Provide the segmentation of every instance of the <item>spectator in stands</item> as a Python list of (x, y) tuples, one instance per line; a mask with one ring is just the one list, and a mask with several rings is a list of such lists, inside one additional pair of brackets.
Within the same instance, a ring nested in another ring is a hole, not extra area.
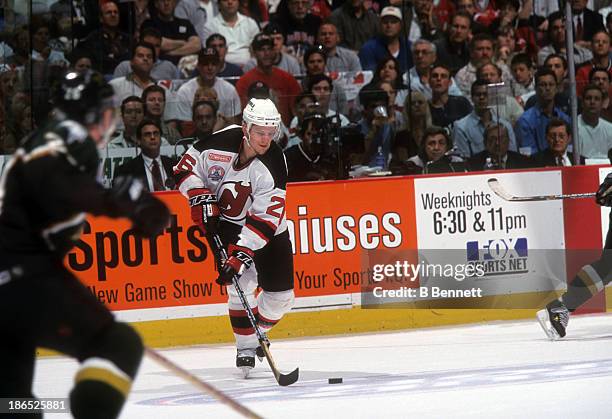
[(157, 85), (152, 85), (144, 89), (141, 98), (145, 106), (144, 113), (144, 118), (155, 121), (159, 126), (162, 133), (162, 137), (166, 138), (170, 144), (175, 144), (181, 136), (174, 126), (167, 124), (164, 120), (164, 113), (166, 105), (166, 93), (165, 89)]
[(356, 52), (359, 51), (365, 42), (380, 32), (380, 23), (379, 18), (374, 11), (364, 5), (364, 0), (351, 0), (345, 1), (342, 5), (332, 12), (330, 19), (334, 24), (338, 30), (341, 41), (340, 45)]
[(450, 95), (449, 90), (451, 82), (451, 77), (450, 70), (445, 66), (441, 64), (433, 65), (430, 75), (429, 83), (432, 90), (432, 98), (429, 102), (430, 111), (431, 111), (433, 124), (442, 127), (447, 127), (457, 120), (462, 118), (467, 115), (472, 111), (472, 106), (466, 97)]
[[(333, 96), (334, 85), (330, 77), (322, 73), (321, 73), (308, 78), (307, 84), (304, 90), (313, 94), (318, 104), (318, 111), (327, 118), (337, 118), (339, 121), (341, 126), (345, 126), (349, 124), (348, 118), (343, 114), (338, 111), (334, 111), (331, 107), (331, 103), (330, 102)], [(293, 119), (297, 122), (296, 118)]]
[[(414, 65), (403, 77), (404, 84), (411, 90), (423, 93), (429, 101), (432, 97), (432, 91), (429, 82), (430, 73), (432, 66), (437, 61), (436, 48), (435, 44), (428, 40), (423, 39), (419, 39), (412, 44), (412, 54)], [(449, 94), (459, 96), (463, 95), (461, 91), (457, 86), (453, 78), (451, 76), (451, 84), (449, 88)]]
[(593, 84), (599, 87), (604, 94), (601, 117), (609, 122), (612, 122), (612, 102), (611, 98), (612, 76), (606, 68), (600, 68), (596, 67), (591, 70), (589, 76), (589, 83)]
[[(307, 50), (303, 56), (306, 76), (302, 80), (302, 88), (306, 90), (311, 78), (325, 73), (326, 63), (326, 52), (323, 46), (318, 45)], [(329, 103), (329, 108), (334, 111), (337, 111), (343, 114), (347, 114), (348, 110), (347, 99), (345, 91), (343, 87), (340, 83), (334, 82), (331, 96), (328, 101)]]
[(298, 129), (299, 136), (301, 141), (294, 145), (288, 148), (284, 151), (287, 165), (289, 182), (310, 181), (315, 181), (335, 178), (337, 166), (324, 152), (325, 142), (323, 126), (325, 123), (325, 119), (323, 115), (318, 113), (312, 113), (306, 115), (302, 124)]
[(215, 131), (215, 127), (217, 123), (217, 108), (215, 102), (204, 100), (195, 103), (193, 107), (193, 123), (195, 127), (195, 131), (194, 136), (196, 140), (205, 140)]
[(599, 31), (605, 31), (605, 27), (603, 21), (603, 17), (598, 13), (586, 7), (587, 5), (587, 0), (570, 0), (572, 9), (574, 41), (579, 47), (590, 48), (590, 43), (595, 33)]
[(452, 132), (453, 144), (464, 158), (470, 158), (484, 151), (486, 147), (485, 136), (485, 128), (492, 124), (500, 125), (504, 127), (509, 138), (509, 146), (512, 151), (517, 151), (517, 143), (511, 123), (507, 120), (500, 117), (495, 108), (489, 108), (489, 101), (487, 83), (485, 80), (479, 79), (474, 82), (471, 88), (471, 96), (474, 107), (473, 111), (465, 117), (454, 122)]
[(584, 87), (589, 83), (588, 78), (590, 72), (594, 67), (606, 68), (612, 77), (612, 61), (610, 58), (610, 35), (605, 31), (597, 31), (592, 38), (592, 48), (593, 58), (576, 70), (576, 85), (577, 95), (581, 95)]
[(214, 16), (218, 15), (219, 11), (217, 5), (217, 1), (211, 0), (178, 0), (174, 12), (174, 16), (189, 21), (194, 28), (199, 38), (202, 45), (203, 45), (210, 35), (210, 23)]
[(427, 128), (425, 131), (418, 154), (408, 159), (408, 167), (411, 167), (411, 173), (438, 173), (461, 172), (465, 172), (465, 165), (461, 159), (453, 155), (445, 156), (452, 148), (452, 143), (450, 138), (446, 129), (434, 125)]
[(394, 107), (401, 109), (403, 106), (405, 97), (408, 93), (407, 86), (403, 84), (402, 77), (400, 76), (399, 69), (400, 66), (397, 60), (389, 55), (378, 62), (373, 78), (370, 84), (374, 85), (378, 85), (382, 82), (389, 82), (393, 87), (395, 92), (394, 103), (393, 101)]
[(280, 26), (285, 37), (286, 52), (295, 57), (301, 63), (304, 52), (314, 45), (318, 30), (321, 23), (321, 18), (311, 13), (311, 7), (312, 5), (310, 0), (281, 0), (277, 12), (276, 16), (272, 21)]
[(252, 40), (259, 31), (259, 26), (255, 20), (238, 12), (239, 4), (239, 0), (219, 0), (219, 14), (211, 19), (208, 25), (211, 32), (223, 34), (227, 42), (227, 54), (224, 60), (237, 65), (242, 66), (249, 60), (250, 56), (249, 47)]
[(361, 132), (364, 137), (364, 153), (351, 156), (350, 160), (352, 164), (364, 164), (370, 166), (376, 166), (376, 155), (379, 150), (381, 151), (387, 164), (391, 159), (391, 153), (393, 149), (393, 142), (395, 135), (393, 125), (389, 122), (388, 96), (386, 92), (379, 89), (373, 85), (367, 85), (362, 88), (359, 93), (359, 100), (363, 108), (362, 114), (362, 118), (359, 122)]
[(274, 44), (272, 38), (268, 35), (262, 33), (255, 36), (252, 45), (252, 49), (257, 61), (257, 66), (243, 75), (236, 84), (236, 88), (242, 102), (242, 107), (246, 106), (247, 100), (247, 91), (250, 85), (259, 80), (266, 84), (270, 89), (277, 100), (276, 104), (284, 124), (288, 125), (291, 120), (292, 116), (291, 106), (295, 98), (301, 91), (300, 85), (292, 75), (274, 66)]
[[(272, 39), (274, 43), (273, 51), (275, 56), (274, 59), (274, 66), (291, 74), (294, 75), (302, 74), (303, 72), (297, 59), (293, 56), (284, 52), (284, 35), (281, 28), (277, 23), (271, 22), (264, 28), (263, 33), (269, 35)], [(245, 72), (254, 68), (257, 64), (257, 60), (253, 57), (247, 62), (243, 68)]]
[(113, 139), (109, 142), (108, 147), (113, 148), (119, 147), (121, 148), (134, 147), (138, 146), (138, 142), (136, 130), (140, 123), (144, 117), (144, 104), (142, 100), (139, 96), (129, 96), (121, 102), (121, 116), (123, 124), (123, 130), (119, 130)]
[(510, 81), (510, 85), (512, 94), (517, 100), (521, 106), (524, 106), (528, 98), (534, 94), (535, 94), (535, 87), (533, 62), (526, 53), (519, 53), (514, 56), (511, 61), (511, 66), (512, 78)]
[[(488, 28), (474, 20), (476, 12), (475, 0), (456, 0), (457, 10), (453, 16), (459, 13), (464, 14), (468, 16), (471, 23), (471, 33), (475, 35), (475, 34), (479, 33), (486, 32)], [(451, 21), (452, 23), (452, 16)]]
[[(180, 74), (178, 69), (175, 64), (170, 61), (160, 58), (162, 41), (162, 36), (159, 30), (153, 27), (144, 28), (140, 33), (141, 37), (141, 42), (150, 44), (154, 47), (155, 53), (155, 59), (150, 74), (153, 79), (158, 80), (172, 80), (180, 78)], [(123, 77), (132, 72), (130, 60), (124, 60), (114, 69), (113, 78)]]
[(70, 68), (80, 74), (83, 74), (90, 70), (93, 66), (93, 60), (91, 56), (90, 52), (82, 50), (78, 49), (73, 50), (69, 57), (70, 64)]
[(434, 40), (442, 36), (442, 27), (434, 11), (434, 4), (433, 0), (418, 0), (413, 3), (412, 16), (408, 37), (411, 42), (422, 39)]
[(264, 27), (269, 21), (269, 15), (268, 6), (266, 0), (239, 0), (239, 12), (244, 15), (250, 17), (256, 21), (260, 27)]
[(218, 77), (226, 78), (229, 77), (239, 77), (243, 75), (243, 71), (238, 65), (231, 63), (225, 61), (228, 49), (226, 40), (224, 36), (218, 33), (212, 33), (206, 40), (206, 48), (212, 48), (216, 50), (218, 54), (220, 63), (220, 69), (218, 73)]
[(132, 44), (130, 35), (119, 30), (119, 25), (120, 21), (118, 4), (113, 0), (104, 0), (100, 2), (100, 21), (101, 25), (100, 29), (91, 32), (86, 38), (79, 42), (78, 48), (95, 53), (98, 59), (96, 64), (100, 65), (95, 69), (106, 75), (110, 75), (121, 61), (129, 57), (129, 49)]
[(299, 129), (303, 124), (303, 118), (308, 113), (314, 113), (319, 106), (311, 92), (306, 91), (297, 95), (294, 102), (293, 111), (294, 115), (295, 115), (290, 124), (288, 139), (286, 149), (300, 142), (301, 140), (298, 133)]
[(469, 53), (468, 40), (471, 35), (471, 16), (464, 12), (457, 12), (452, 18), (451, 23), (447, 31), (446, 36), (439, 40), (435, 41), (436, 51), (437, 57), (440, 62), (450, 69), (452, 77), (456, 74), (458, 70), (468, 64), (469, 60)]
[(54, 66), (62, 68), (67, 67), (69, 64), (62, 51), (55, 48), (50, 44), (50, 32), (51, 24), (44, 18), (37, 16), (33, 16), (31, 20), (31, 40), (32, 44), (31, 55), (31, 59), (36, 62), (43, 62), (50, 66)]
[(517, 152), (509, 150), (511, 142), (509, 131), (510, 127), (507, 124), (493, 123), (487, 126), (484, 131), (484, 136), (485, 150), (478, 153), (468, 160), (468, 165), (471, 171), (490, 170), (521, 169), (530, 167), (531, 163), (529, 158)]
[[(569, 115), (571, 111), (570, 104), (570, 100), (571, 92), (568, 80), (567, 79), (568, 71), (567, 62), (564, 56), (560, 54), (551, 54), (546, 59), (544, 63), (544, 67), (549, 68), (555, 75), (557, 82), (557, 87), (555, 97), (555, 106), (561, 109), (565, 113)], [(533, 94), (527, 101), (525, 105), (525, 109), (528, 109), (536, 103), (536, 98)]]
[(535, 75), (536, 95), (536, 104), (524, 112), (522, 116), (518, 119), (516, 126), (516, 133), (519, 149), (524, 154), (534, 154), (548, 148), (548, 144), (545, 131), (548, 124), (552, 118), (559, 118), (564, 120), (569, 123), (570, 119), (561, 109), (555, 106), (555, 96), (557, 88), (557, 83), (555, 73), (546, 68), (539, 69)]
[(220, 68), (220, 63), (219, 56), (215, 48), (205, 48), (199, 52), (197, 68), (199, 75), (189, 80), (180, 87), (176, 95), (177, 119), (181, 121), (192, 121), (192, 109), (195, 93), (198, 87), (212, 87), (218, 96), (219, 104), (219, 112), (227, 118), (231, 118), (235, 122), (242, 109), (236, 89), (232, 84), (218, 77), (218, 72)]
[(594, 85), (589, 85), (584, 88), (582, 96), (582, 112), (577, 119), (578, 139), (576, 139), (574, 148), (579, 150), (581, 156), (587, 158), (606, 159), (609, 151), (612, 147), (612, 123), (601, 118), (601, 114), (603, 99), (603, 93), (600, 88)]
[(359, 52), (359, 58), (363, 69), (371, 71), (375, 70), (379, 61), (390, 55), (397, 58), (401, 75), (404, 73), (412, 66), (412, 60), (410, 54), (410, 42), (401, 33), (401, 26), (402, 16), (399, 8), (392, 6), (386, 6), (381, 13), (381, 34), (374, 37), (365, 42)]
[[(543, 65), (546, 58), (551, 54), (555, 53), (567, 56), (565, 32), (565, 17), (563, 13), (559, 12), (553, 12), (548, 18), (548, 38), (549, 44), (541, 48), (537, 55), (538, 59), (538, 65)], [(583, 46), (575, 43), (574, 48), (574, 60), (577, 66), (593, 58), (591, 51)]]
[(141, 28), (144, 21), (151, 18), (151, 13), (152, 7), (150, 7), (150, 3), (152, 3), (152, 0), (133, 0), (134, 8), (132, 9), (134, 14), (134, 32), (133, 34), (135, 39), (142, 39), (142, 35)]
[(114, 89), (117, 104), (121, 103), (126, 97), (134, 95), (141, 96), (144, 89), (151, 85), (155, 85), (156, 81), (151, 76), (151, 71), (156, 58), (154, 47), (150, 44), (140, 42), (135, 45), (130, 63), (131, 68), (131, 72), (125, 76), (113, 79), (109, 82)]
[[(458, 86), (467, 98), (470, 94), (470, 87), (477, 77), (476, 71), (481, 66), (492, 61), (494, 50), (494, 42), (492, 37), (485, 33), (474, 35), (470, 42), (470, 62), (459, 70), (455, 76)], [(511, 78), (510, 72), (505, 65), (497, 65), (502, 71), (502, 80), (507, 83)]]
[[(380, 80), (374, 84), (377, 88), (387, 92), (389, 100), (388, 104), (389, 114), (389, 121), (394, 127), (396, 133), (404, 128), (405, 124), (405, 120), (401, 111), (404, 101), (400, 102), (401, 106), (397, 104), (398, 93), (392, 82)], [(401, 92), (404, 99), (408, 92), (405, 88)]]
[[(572, 166), (574, 163), (573, 153), (566, 151), (571, 141), (571, 130), (569, 124), (564, 120), (556, 118), (552, 118), (546, 128), (546, 137), (549, 147), (533, 155), (531, 159), (534, 167), (561, 166)], [(581, 164), (584, 164), (584, 158), (581, 156)]]
[(361, 64), (359, 58), (355, 52), (347, 48), (340, 46), (340, 39), (337, 28), (333, 23), (328, 21), (320, 25), (317, 38), (317, 42), (325, 47), (327, 60), (325, 70), (328, 72), (356, 72), (362, 70)]
[(171, 61), (176, 65), (183, 56), (195, 54), (201, 50), (202, 44), (192, 24), (187, 20), (173, 16), (176, 4), (176, 0), (154, 0), (156, 14), (142, 23), (141, 30), (150, 27), (158, 28), (162, 36), (162, 40), (161, 49), (162, 53), (160, 58)]
[(115, 171), (114, 178), (122, 176), (132, 176), (142, 180), (147, 190), (152, 191), (161, 191), (174, 189), (173, 172), (174, 161), (169, 157), (160, 155), (162, 142), (161, 129), (155, 121), (143, 119), (137, 127), (136, 132), (138, 142), (141, 152), (137, 157), (117, 167)]
[(405, 128), (400, 131), (396, 134), (393, 156), (394, 160), (401, 162), (405, 162), (408, 158), (415, 156), (418, 152), (426, 128), (432, 125), (432, 119), (430, 110), (428, 104), (428, 100), (423, 93), (416, 91), (411, 91), (410, 97), (406, 97), (405, 103), (403, 108)]
[(503, 118), (509, 121), (514, 125), (523, 112), (523, 109), (515, 98), (510, 95), (510, 90), (508, 82), (501, 85), (503, 83), (502, 76), (502, 72), (497, 65), (489, 62), (483, 65), (477, 69), (477, 79), (481, 79), (490, 84), (495, 84), (501, 87), (496, 88), (497, 92), (495, 96), (490, 98), (490, 105), (495, 106), (497, 114), (500, 118)]

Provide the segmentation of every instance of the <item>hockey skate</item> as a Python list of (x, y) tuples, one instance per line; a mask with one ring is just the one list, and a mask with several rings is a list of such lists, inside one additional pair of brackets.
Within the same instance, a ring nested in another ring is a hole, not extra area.
[(236, 366), (241, 370), (245, 378), (247, 378), (250, 372), (250, 370), (254, 368), (255, 364), (255, 356), (256, 350), (249, 348), (247, 349), (239, 349), (237, 352), (236, 362)]
[(546, 308), (537, 312), (537, 320), (549, 339), (553, 340), (557, 340), (564, 337), (566, 334), (566, 330), (569, 319), (569, 311), (563, 303), (557, 300), (554, 300), (546, 306)]
[[(265, 357), (265, 354), (261, 346), (258, 346), (256, 349), (256, 354), (258, 358), (258, 359), (261, 363)], [(266, 342), (266, 344), (268, 348), (270, 347), (270, 343), (268, 342)]]

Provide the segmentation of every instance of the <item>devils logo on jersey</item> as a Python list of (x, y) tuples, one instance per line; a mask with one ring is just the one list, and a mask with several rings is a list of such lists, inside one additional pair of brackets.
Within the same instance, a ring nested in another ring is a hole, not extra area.
[(236, 181), (227, 181), (222, 184), (218, 190), (218, 200), (222, 215), (227, 218), (233, 220), (240, 220), (246, 218), (246, 211), (251, 201), (252, 203), (252, 190), (250, 182)]

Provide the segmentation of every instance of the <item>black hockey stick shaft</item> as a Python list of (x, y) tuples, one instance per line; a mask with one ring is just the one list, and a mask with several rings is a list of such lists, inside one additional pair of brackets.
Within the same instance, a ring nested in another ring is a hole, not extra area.
[(243, 405), (231, 398), (221, 391), (197, 377), (168, 359), (152, 348), (145, 347), (146, 354), (152, 359), (164, 367), (178, 376), (189, 382), (205, 393), (210, 395), (229, 407), (233, 409), (238, 413), (245, 417), (255, 419), (261, 419), (262, 417), (258, 415)]
[[(239, 275), (234, 275), (232, 281), (241, 302), (247, 314), (247, 316), (251, 324), (255, 331), (258, 340), (278, 384), (282, 386), (287, 386), (296, 382), (299, 376), (299, 368), (297, 368), (289, 374), (282, 374), (276, 366), (275, 362), (269, 349), (269, 341), (266, 335), (261, 330), (250, 306), (239, 283)], [(227, 252), (218, 234), (212, 234), (214, 244), (224, 260), (228, 258)]]

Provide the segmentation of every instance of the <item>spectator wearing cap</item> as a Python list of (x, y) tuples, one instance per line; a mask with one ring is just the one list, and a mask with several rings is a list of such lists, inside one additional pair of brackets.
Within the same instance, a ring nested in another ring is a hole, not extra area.
[(389, 55), (395, 56), (400, 64), (400, 74), (405, 73), (412, 65), (412, 59), (410, 53), (410, 41), (401, 35), (401, 29), (402, 15), (399, 8), (392, 6), (386, 6), (381, 13), (381, 34), (374, 37), (365, 42), (359, 52), (360, 61), (363, 69), (367, 71), (374, 71), (379, 61)]
[(161, 54), (160, 58), (171, 61), (176, 65), (180, 59), (184, 56), (198, 53), (202, 49), (202, 44), (192, 24), (187, 20), (180, 18), (174, 16), (176, 0), (154, 0), (154, 4), (156, 12), (151, 18), (144, 21), (141, 27), (141, 31), (149, 27), (153, 27), (158, 29), (162, 35)]
[(209, 24), (209, 28), (212, 32), (221, 34), (225, 37), (227, 44), (227, 54), (224, 60), (242, 67), (250, 58), (249, 46), (253, 38), (259, 31), (259, 26), (255, 20), (238, 12), (239, 0), (221, 0), (218, 2), (219, 8), (219, 14), (211, 19)]
[(345, 1), (342, 5), (332, 12), (330, 19), (334, 24), (338, 30), (341, 41), (340, 45), (353, 51), (358, 52), (366, 41), (376, 35), (380, 30), (380, 23), (378, 15), (372, 10), (364, 5), (364, 0), (352, 0), (350, 1)]
[(90, 33), (86, 38), (79, 42), (78, 48), (89, 51), (95, 51), (96, 56), (100, 58), (98, 70), (105, 74), (112, 74), (116, 66), (124, 59), (128, 58), (131, 39), (129, 35), (120, 31), (119, 26), (120, 21), (118, 3), (108, 0), (104, 0), (100, 2), (100, 18), (101, 28)]
[[(263, 33), (269, 35), (272, 39), (274, 43), (274, 51), (275, 55), (274, 62), (274, 66), (291, 74), (297, 75), (302, 73), (298, 60), (291, 55), (284, 52), (284, 36), (281, 28), (277, 23), (271, 22), (264, 28)], [(254, 57), (247, 62), (243, 68), (245, 72), (250, 70), (258, 64)]]
[(362, 70), (361, 64), (356, 53), (350, 49), (339, 46), (340, 40), (337, 28), (333, 23), (328, 21), (323, 23), (319, 28), (317, 42), (325, 47), (326, 53), (326, 66), (325, 68), (327, 72), (357, 72)]
[[(325, 74), (326, 60), (326, 54), (323, 46), (318, 45), (306, 51), (304, 58), (305, 71), (306, 75), (302, 80), (302, 89), (307, 90), (311, 77)], [(330, 104), (330, 109), (345, 114), (348, 112), (348, 107), (346, 93), (344, 89), (340, 83), (334, 82), (334, 87), (329, 100)]]
[(206, 40), (206, 48), (212, 48), (216, 50), (219, 56), (221, 70), (218, 72), (218, 77), (226, 78), (229, 77), (239, 77), (243, 75), (243, 71), (238, 65), (224, 61), (228, 51), (227, 42), (224, 36), (218, 33), (213, 33)]
[[(160, 58), (162, 38), (160, 31), (152, 27), (148, 27), (140, 32), (141, 36), (140, 40), (154, 46), (156, 59), (151, 70), (151, 77), (157, 80), (172, 80), (180, 78), (180, 74), (178, 69), (175, 64), (170, 61), (166, 60)], [(122, 77), (128, 75), (131, 71), (131, 67), (130, 60), (124, 60), (114, 69), (113, 78)]]
[(300, 86), (294, 77), (290, 74), (274, 66), (274, 42), (270, 36), (262, 33), (256, 35), (252, 43), (252, 49), (257, 61), (257, 66), (244, 74), (238, 81), (236, 85), (236, 89), (240, 97), (242, 103), (242, 107), (246, 106), (248, 98), (247, 92), (249, 87), (255, 82), (259, 80), (266, 84), (270, 89), (273, 96), (277, 98), (276, 105), (281, 115), (284, 124), (288, 125), (292, 116), (291, 105), (294, 99), (301, 91)]
[(444, 37), (434, 42), (436, 47), (437, 59), (443, 64), (449, 68), (453, 77), (459, 69), (468, 64), (469, 60), (469, 53), (468, 40), (471, 35), (472, 16), (464, 11), (459, 11), (453, 17)]
[(195, 94), (198, 87), (212, 87), (217, 92), (219, 103), (219, 112), (226, 117), (230, 118), (237, 117), (241, 112), (240, 100), (234, 86), (230, 83), (218, 77), (218, 73), (220, 69), (220, 63), (219, 56), (216, 50), (212, 48), (206, 48), (199, 52), (197, 68), (199, 75), (189, 80), (180, 87), (176, 95), (177, 119), (181, 121), (191, 121), (192, 117), (192, 106)]
[(272, 21), (280, 26), (283, 34), (285, 37), (286, 52), (293, 56), (301, 62), (304, 52), (315, 44), (318, 29), (321, 23), (321, 18), (310, 13), (312, 4), (311, 0), (281, 0), (275, 17)]

